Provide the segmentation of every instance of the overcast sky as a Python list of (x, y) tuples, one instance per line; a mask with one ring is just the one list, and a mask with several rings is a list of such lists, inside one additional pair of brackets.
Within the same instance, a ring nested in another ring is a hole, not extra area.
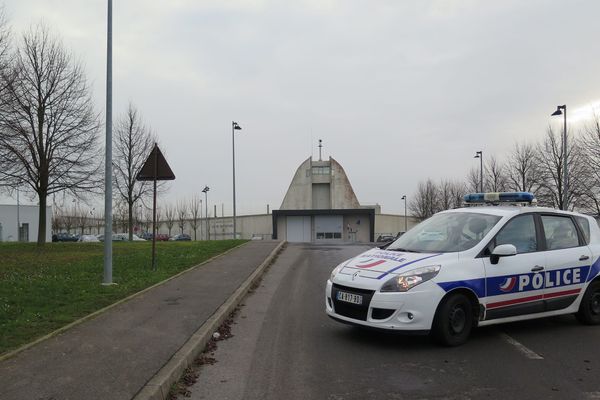
[[(332, 156), (343, 165), (361, 204), (381, 203), (383, 212), (403, 213), (402, 194), (411, 197), (421, 179), (464, 178), (470, 168), (479, 164), (473, 157), (476, 150), (502, 158), (517, 140), (540, 140), (557, 105), (567, 103), (570, 113), (600, 101), (600, 1), (505, 0), (501, 1), (400, 0), (382, 1), (320, 0), (284, 1), (114, 0), (114, 115), (122, 114), (131, 100), (158, 136), (164, 152), (177, 177), (165, 199), (171, 201), (198, 193), (206, 185), (210, 186), (209, 204), (225, 204), (226, 214), (232, 211), (231, 120), (238, 121), (244, 130), (236, 134), (237, 214), (265, 212), (267, 204), (278, 209), (296, 169), (311, 153), (318, 159), (317, 139), (324, 139), (324, 156)], [(29, 25), (43, 19), (85, 65), (98, 112), (104, 113), (106, 56), (106, 0), (7, 0), (4, 7), (16, 38)]]

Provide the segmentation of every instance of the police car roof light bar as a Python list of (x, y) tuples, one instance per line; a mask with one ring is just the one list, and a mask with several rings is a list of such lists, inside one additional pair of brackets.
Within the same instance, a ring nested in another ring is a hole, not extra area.
[(492, 193), (473, 193), (465, 195), (464, 198), (465, 203), (470, 204), (495, 203), (525, 203), (530, 204), (535, 201), (535, 196), (529, 192), (496, 192)]

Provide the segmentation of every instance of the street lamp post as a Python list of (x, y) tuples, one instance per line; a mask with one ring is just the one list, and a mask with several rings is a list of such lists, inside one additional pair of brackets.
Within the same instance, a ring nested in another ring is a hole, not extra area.
[(473, 157), (475, 158), (479, 158), (480, 160), (480, 190), (482, 194), (484, 192), (483, 185), (483, 162), (482, 151), (477, 151), (475, 156)]
[(561, 210), (568, 210), (567, 202), (568, 204), (568, 188), (567, 153), (568, 155), (567, 148), (567, 105), (558, 105), (556, 111), (550, 115), (553, 116), (564, 115), (563, 140), (563, 184), (563, 198)]
[(406, 195), (403, 195), (401, 199), (404, 200), (404, 205), (405, 211), (404, 215), (405, 225), (405, 232), (407, 232), (407, 199)]
[(236, 239), (236, 199), (235, 178), (235, 131), (242, 129), (240, 125), (236, 122), (232, 120), (232, 150), (233, 172), (233, 239)]
[(103, 285), (109, 285), (113, 284), (112, 275), (112, 182), (112, 86), (112, 0), (108, 0), (107, 25), (107, 57), (106, 102), (106, 121), (105, 125), (106, 129), (105, 146), (105, 205), (104, 250), (104, 268)]
[(20, 215), (20, 205), (19, 192), (19, 188), (17, 185), (16, 189), (17, 199), (17, 242), (20, 242), (21, 240), (21, 234)]
[(210, 238), (208, 214), (208, 207), (207, 194), (210, 189), (209, 187), (205, 185), (204, 189), (202, 191), (205, 195), (205, 208), (206, 228), (206, 235), (208, 241)]

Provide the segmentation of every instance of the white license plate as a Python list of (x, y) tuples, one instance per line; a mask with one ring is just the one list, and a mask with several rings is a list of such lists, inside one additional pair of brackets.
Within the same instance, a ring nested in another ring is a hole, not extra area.
[(337, 293), (337, 300), (355, 304), (360, 305), (362, 304), (363, 297), (360, 295), (355, 294), (339, 291)]

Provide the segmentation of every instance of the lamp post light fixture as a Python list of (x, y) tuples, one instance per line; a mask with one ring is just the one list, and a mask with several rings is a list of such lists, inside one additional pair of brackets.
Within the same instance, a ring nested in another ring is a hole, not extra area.
[(484, 192), (483, 185), (483, 160), (482, 151), (477, 151), (475, 156), (473, 157), (475, 158), (479, 158), (480, 160), (480, 192), (482, 193)]
[(232, 120), (232, 150), (233, 172), (233, 239), (237, 239), (236, 230), (236, 194), (235, 181), (236, 183), (235, 176), (235, 131), (242, 129), (240, 125), (236, 122)]
[(406, 195), (403, 195), (401, 199), (404, 200), (404, 205), (405, 211), (404, 215), (405, 225), (405, 234), (407, 231), (407, 199)]
[(551, 116), (555, 116), (564, 115), (564, 123), (562, 140), (563, 156), (563, 191), (562, 210), (567, 210), (568, 208), (567, 204), (568, 200), (568, 182), (567, 159), (567, 105), (558, 105), (556, 111), (551, 114)]
[(205, 185), (204, 189), (202, 191), (205, 195), (205, 208), (206, 228), (206, 235), (208, 241), (210, 238), (209, 234), (208, 217), (208, 207), (207, 194), (210, 189), (209, 187)]

